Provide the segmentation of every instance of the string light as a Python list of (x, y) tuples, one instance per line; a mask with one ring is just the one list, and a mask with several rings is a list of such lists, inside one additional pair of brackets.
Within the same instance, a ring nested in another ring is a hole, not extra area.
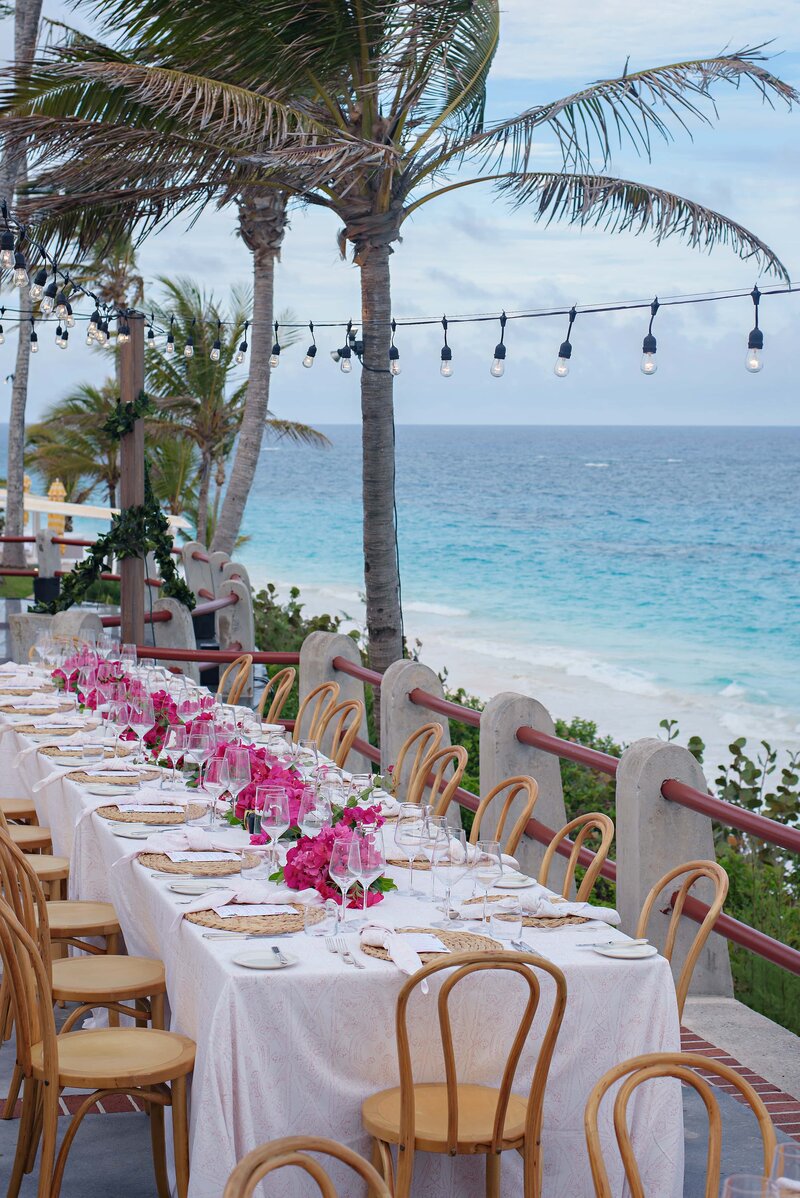
[(281, 349), (278, 337), (279, 323), (275, 320), (274, 327), (275, 340), (272, 349), (269, 361), (269, 366), (271, 370), (275, 370), (279, 366)]
[(170, 316), (170, 326), (166, 342), (166, 354), (170, 356), (174, 355), (175, 351), (175, 341), (173, 328), (174, 324), (174, 316)]
[(221, 345), (220, 334), (221, 322), (218, 318), (217, 323), (217, 335), (210, 352), (210, 360), (213, 362), (219, 362), (221, 354)]
[(560, 345), (558, 356), (554, 368), (554, 372), (557, 377), (566, 377), (569, 373), (572, 348), (570, 337), (573, 325), (577, 315), (576, 308), (574, 305), (569, 312), (569, 321), (566, 339)]
[(41, 300), (41, 311), (43, 316), (47, 317), (51, 315), (54, 309), (58, 292), (57, 284), (55, 281), (55, 269), (54, 271), (54, 281), (49, 284), (44, 290)]
[(657, 371), (656, 355), (657, 347), (656, 339), (652, 332), (653, 321), (660, 306), (657, 296), (651, 304), (650, 309), (651, 314), (647, 334), (643, 340), (643, 355), (641, 363), (641, 372), (649, 377)]
[(67, 299), (62, 289), (57, 292), (55, 303), (55, 315), (60, 320), (65, 320), (67, 315)]
[(761, 294), (756, 284), (751, 292), (751, 296), (754, 306), (755, 322), (748, 338), (748, 347), (745, 362), (746, 369), (752, 373), (759, 373), (763, 367), (763, 363), (761, 355), (764, 342), (763, 332), (759, 329), (759, 306)]
[(18, 249), (14, 256), (13, 284), (20, 288), (27, 285), (29, 281), (26, 259), (23, 253)]
[(446, 317), (443, 317), (441, 322), (443, 329), (444, 342), (440, 355), (441, 359), (440, 372), (440, 376), (450, 378), (453, 374), (452, 357), (452, 351), (447, 342), (447, 333), (448, 323)]
[(35, 330), (34, 321), (31, 317), (30, 349), (30, 354), (37, 354), (39, 349), (38, 340), (38, 335)]
[(14, 253), (15, 239), (14, 235), (8, 227), (0, 235), (0, 268), (5, 269), (11, 269), (14, 261)]
[(154, 347), (156, 336), (153, 326), (153, 314), (151, 313), (148, 325), (147, 338), (148, 347)]
[(65, 326), (69, 329), (73, 329), (76, 323), (71, 304), (67, 301), (66, 308)]
[(506, 348), (504, 344), (504, 336), (507, 319), (505, 311), (503, 311), (500, 318), (501, 333), (500, 342), (495, 346), (494, 357), (490, 370), (492, 377), (498, 378), (503, 376), (505, 369)]
[(42, 299), (43, 294), (47, 279), (47, 270), (43, 267), (38, 270), (34, 277), (34, 281), (31, 286), (29, 295), (31, 302), (37, 302)]
[(242, 340), (235, 356), (235, 361), (239, 366), (243, 363), (248, 349), (247, 336), (247, 331), (249, 327), (249, 322), (245, 321)]
[(309, 322), (309, 328), (312, 340), (302, 361), (302, 366), (308, 369), (313, 367), (315, 358), (317, 353), (317, 347), (315, 339), (313, 322)]
[(183, 352), (185, 358), (189, 359), (193, 357), (194, 353), (194, 339), (193, 332), (196, 322), (196, 318), (193, 318), (191, 323), (190, 330), (185, 342)]
[(98, 324), (97, 330), (95, 334), (95, 342), (101, 346), (107, 344), (109, 333), (109, 328), (108, 323), (105, 319), (101, 319)]
[(129, 343), (131, 339), (130, 328), (127, 319), (121, 318), (118, 325), (117, 342), (117, 346)]
[(98, 310), (95, 308), (90, 317), (87, 329), (87, 344), (90, 344), (95, 338), (100, 324), (101, 318)]
[(56, 335), (55, 342), (56, 346), (64, 350), (68, 348), (68, 332), (65, 331), (59, 323), (56, 330)]
[(396, 321), (392, 318), (391, 327), (391, 343), (389, 351), (390, 372), (392, 376), (397, 377), (401, 372), (401, 368), (399, 360), (400, 355), (399, 350), (395, 344)]
[(349, 320), (346, 327), (346, 337), (345, 344), (337, 350), (331, 351), (331, 358), (335, 363), (339, 362), (341, 373), (350, 373), (352, 370), (352, 343), (355, 342), (356, 336), (352, 328), (352, 320)]

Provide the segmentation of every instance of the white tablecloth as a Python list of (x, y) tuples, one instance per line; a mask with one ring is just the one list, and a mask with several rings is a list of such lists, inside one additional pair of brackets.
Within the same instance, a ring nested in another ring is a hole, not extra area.
[[(219, 1198), (233, 1165), (262, 1141), (291, 1134), (327, 1135), (369, 1155), (369, 1142), (361, 1128), (360, 1103), (368, 1094), (398, 1083), (393, 1020), (396, 996), (404, 978), (392, 964), (361, 956), (367, 968), (358, 972), (325, 950), (324, 943), (301, 934), (276, 942), (301, 960), (285, 971), (252, 972), (231, 960), (261, 942), (207, 941), (197, 926), (175, 921), (180, 897), (136, 862), (118, 862), (137, 842), (115, 836), (105, 820), (84, 811), (98, 802), (61, 777), (34, 795), (40, 822), (51, 827), (55, 852), (71, 857), (70, 896), (115, 902), (129, 952), (165, 960), (173, 1028), (196, 1039), (198, 1051), (191, 1093), (191, 1198)], [(635, 1054), (679, 1049), (677, 1006), (669, 966), (661, 957), (637, 961), (610, 960), (576, 944), (605, 936), (580, 924), (548, 933), (526, 928), (525, 938), (565, 972), (568, 990), (567, 1008), (547, 1086), (543, 1129), (545, 1198), (590, 1198), (592, 1191), (583, 1126), (584, 1104), (593, 1085), (608, 1067)], [(500, 1055), (519, 1023), (521, 984), (510, 978), (488, 983), (484, 975), (465, 984), (452, 1007), (463, 1078), (496, 1085)], [(633, 1140), (647, 1198), (681, 1198), (683, 1163), (683, 1130), (679, 1084), (662, 1080), (639, 1089), (631, 1106)], [(483, 1160), (417, 1155), (414, 1198), (467, 1198), (483, 1194)], [(435, 1001), (436, 985), (412, 1006), (411, 1031), (417, 1080), (441, 1080), (443, 1075)], [(29, 741), (9, 731), (0, 740), (5, 794), (30, 795), (32, 784), (52, 772), (52, 760), (31, 753), (13, 770), (14, 757)], [(392, 924), (426, 926), (436, 917), (429, 904), (391, 895), (370, 914)], [(552, 990), (547, 977), (540, 1011), (518, 1071), (515, 1091), (526, 1094), (545, 1013), (549, 1012)], [(607, 1099), (603, 1135), (614, 1195), (626, 1194), (614, 1142)], [(516, 1152), (503, 1155), (503, 1193), (521, 1194), (521, 1162)], [(281, 1198), (306, 1198), (313, 1191), (294, 1169), (281, 1175)], [(341, 1177), (341, 1193), (351, 1197), (353, 1183)], [(231, 831), (231, 845), (245, 842), (244, 833)]]

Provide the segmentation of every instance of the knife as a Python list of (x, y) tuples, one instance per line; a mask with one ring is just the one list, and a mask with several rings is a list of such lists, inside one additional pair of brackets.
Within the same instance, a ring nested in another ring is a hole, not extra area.
[(202, 934), (203, 938), (216, 940), (225, 939), (231, 939), (235, 940), (246, 939), (255, 939), (264, 938), (271, 939), (280, 936), (290, 935), (293, 933), (287, 932), (267, 932), (261, 933), (223, 932), (207, 932)]

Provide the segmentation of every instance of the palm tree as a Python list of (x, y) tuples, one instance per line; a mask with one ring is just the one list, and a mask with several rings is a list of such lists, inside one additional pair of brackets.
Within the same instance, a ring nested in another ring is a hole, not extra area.
[[(752, 83), (765, 100), (792, 102), (797, 93), (768, 70), (760, 47), (622, 73), (491, 124), (485, 121), (486, 86), (501, 27), (497, 0), (258, 0), (243, 21), (239, 7), (208, 0), (165, 6), (158, 0), (142, 0), (133, 11), (126, 0), (105, 0), (101, 17), (121, 34), (113, 51), (84, 42), (56, 63), (51, 55), (29, 72), (17, 72), (17, 86), (5, 108), (15, 137), (37, 136), (38, 191), (56, 211), (71, 211), (95, 196), (107, 201), (135, 181), (144, 228), (178, 210), (196, 210), (210, 199), (293, 195), (330, 210), (341, 222), (340, 249), (350, 244), (361, 275), (364, 556), (370, 660), (380, 670), (403, 654), (394, 500), (394, 428), (392, 378), (387, 369), (391, 312), (390, 256), (408, 216), (453, 189), (488, 184), (535, 220), (554, 220), (683, 238), (700, 249), (725, 244), (785, 278), (785, 269), (770, 248), (742, 225), (678, 194), (607, 174), (614, 146), (623, 139), (649, 157), (653, 140), (715, 117), (711, 85)], [(541, 133), (557, 141), (563, 161), (556, 171), (537, 170), (531, 151)], [(181, 140), (180, 120), (190, 123), (202, 113), (204, 173), (198, 180), (196, 136)], [(150, 166), (154, 128), (166, 138), (158, 183)], [(129, 118), (132, 100), (151, 116), (146, 127)], [(229, 489), (231, 507), (245, 504), (238, 490)], [(221, 519), (226, 537), (234, 523), (223, 508)], [(83, 209), (83, 230), (93, 228), (91, 212)]]
[(119, 473), (118, 445), (103, 429), (104, 422), (114, 410), (118, 391), (113, 381), (109, 380), (100, 387), (82, 383), (64, 398), (51, 405), (41, 422), (31, 425), (27, 431), (25, 465), (38, 471), (49, 485), (56, 477), (60, 477), (66, 488), (69, 502), (85, 503), (98, 488), (104, 489), (109, 506), (115, 507)]

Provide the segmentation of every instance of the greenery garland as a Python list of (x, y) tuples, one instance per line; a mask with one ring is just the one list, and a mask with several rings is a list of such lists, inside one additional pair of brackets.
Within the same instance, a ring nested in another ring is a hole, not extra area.
[[(68, 574), (62, 578), (60, 595), (50, 603), (39, 603), (30, 610), (38, 613), (55, 614), (81, 602), (90, 588), (114, 559), (145, 558), (148, 553), (153, 553), (162, 579), (161, 595), (176, 599), (192, 611), (196, 602), (194, 594), (179, 575), (174, 561), (168, 521), (152, 490), (147, 462), (145, 459), (145, 504), (125, 508), (112, 518), (109, 532), (98, 537), (85, 558)], [(152, 411), (152, 404), (143, 390), (135, 401), (124, 404), (118, 400), (115, 411), (104, 424), (104, 430), (117, 442), (132, 432), (136, 421)]]

